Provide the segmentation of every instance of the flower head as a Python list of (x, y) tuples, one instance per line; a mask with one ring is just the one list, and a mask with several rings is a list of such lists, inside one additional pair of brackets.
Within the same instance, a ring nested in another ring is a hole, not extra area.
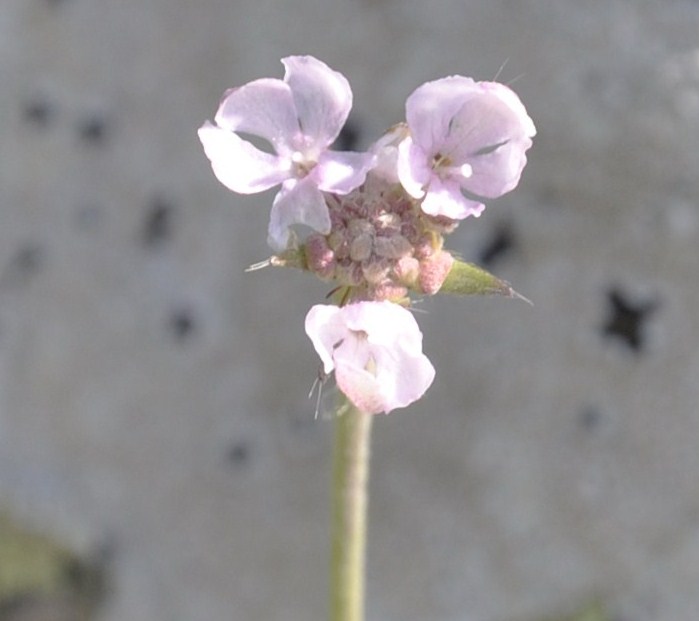
[(410, 196), (422, 200), (421, 207), (425, 213), (457, 220), (473, 215), (478, 216), (484, 210), (483, 199), (498, 197), (513, 189), (519, 181), (526, 159), (525, 153), (532, 143), (531, 139), (536, 133), (534, 125), (516, 94), (504, 85), (493, 82), (478, 82), (462, 76), (453, 76), (423, 84), (411, 94), (406, 103), (406, 117), (410, 135), (401, 142), (398, 148), (398, 178)]
[[(330, 151), (351, 110), (352, 92), (345, 77), (311, 56), (284, 57), (284, 79), (259, 79), (225, 92), (213, 122), (204, 123), (198, 133), (216, 176), (227, 188), (240, 193), (256, 193), (281, 185), (272, 206), (267, 240), (279, 254), (260, 264), (303, 268), (334, 285), (328, 297), (339, 306), (314, 305), (306, 317), (305, 329), (321, 359), (326, 374), (334, 371), (339, 388), (357, 408), (372, 414), (407, 406), (420, 398), (432, 383), (436, 371), (422, 351), (422, 335), (414, 318), (406, 309), (412, 294), (433, 295), (439, 292), (465, 294), (496, 294), (520, 298), (509, 285), (481, 269), (456, 259), (444, 246), (444, 237), (454, 231), (461, 219), (482, 213), (484, 199), (498, 197), (517, 186), (536, 130), (519, 98), (505, 85), (455, 75), (421, 85), (406, 101), (406, 121), (393, 126), (366, 153)], [(290, 228), (299, 223), (313, 230), (297, 243)], [(262, 140), (269, 148), (258, 148)]]
[(332, 226), (329, 236), (315, 233), (308, 236), (302, 246), (306, 268), (323, 280), (332, 281), (342, 288), (350, 289), (342, 301), (383, 300), (405, 303), (409, 292), (432, 295), (437, 293), (448, 273), (453, 261), (451, 254), (443, 248), (443, 228), (440, 219), (428, 216), (421, 211), (415, 200), (405, 194), (400, 185), (390, 182), (377, 174), (374, 168), (361, 187), (342, 197), (332, 197), (328, 202)]
[(338, 387), (355, 406), (368, 413), (387, 413), (396, 408), (404, 407), (420, 398), (432, 383), (435, 373), (433, 366), (422, 352), (422, 334), (412, 314), (404, 308), (394, 303), (384, 302), (360, 302), (341, 307), (322, 305), (314, 305), (307, 315), (305, 325), (306, 331), (322, 361), (325, 373), (334, 371)]
[[(268, 242), (277, 250), (285, 248), (289, 242), (289, 226), (300, 223), (325, 234), (330, 231), (330, 218), (322, 191), (343, 195), (361, 185), (375, 157), (369, 153), (335, 152), (328, 149), (338, 135), (348, 116), (352, 103), (351, 89), (345, 77), (311, 56), (291, 56), (282, 60), (286, 70), (283, 80), (267, 78), (254, 81), (226, 92), (215, 116), (215, 124), (207, 122), (199, 129), (199, 136), (217, 178), (232, 191), (244, 194), (260, 192), (280, 184), (281, 188), (274, 200), (269, 227)], [(271, 152), (261, 150), (238, 134), (260, 137), (271, 145)]]

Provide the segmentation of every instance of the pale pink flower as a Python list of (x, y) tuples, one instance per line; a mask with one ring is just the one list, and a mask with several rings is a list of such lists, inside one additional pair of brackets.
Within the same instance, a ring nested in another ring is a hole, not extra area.
[[(225, 93), (215, 117), (215, 125), (207, 122), (199, 129), (199, 137), (219, 181), (234, 192), (246, 194), (264, 191), (281, 183), (282, 187), (274, 199), (270, 220), (268, 242), (277, 250), (286, 248), (289, 240), (291, 225), (299, 223), (325, 234), (330, 233), (331, 221), (322, 191), (345, 195), (362, 184), (374, 158), (370, 153), (334, 152), (327, 149), (337, 137), (348, 116), (352, 103), (352, 92), (345, 77), (312, 56), (290, 56), (282, 60), (286, 70), (284, 80), (267, 78), (256, 80)], [(238, 133), (261, 138), (270, 143), (272, 152), (262, 151)]]
[(458, 220), (471, 215), (478, 216), (484, 210), (483, 199), (501, 196), (516, 187), (526, 162), (526, 151), (531, 146), (536, 130), (522, 103), (514, 92), (504, 85), (493, 82), (477, 82), (467, 77), (453, 76), (423, 84), (410, 95), (406, 103), (406, 117), (410, 134), (398, 147), (398, 176), (405, 190), (414, 198), (422, 199), (421, 208), (426, 214)]
[(392, 302), (356, 302), (343, 307), (324, 305), (314, 305), (306, 316), (305, 329), (322, 361), (325, 374), (335, 371), (337, 386), (358, 409), (373, 414), (380, 413), (407, 406), (421, 397), (432, 383), (436, 372), (429, 360), (422, 352), (422, 334), (412, 314), (403, 307)]

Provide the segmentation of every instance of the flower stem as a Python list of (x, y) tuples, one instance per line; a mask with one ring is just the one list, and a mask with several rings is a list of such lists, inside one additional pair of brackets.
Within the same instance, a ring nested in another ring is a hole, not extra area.
[(332, 522), (331, 610), (330, 621), (362, 621), (364, 616), (365, 562), (367, 499), (371, 425), (373, 416), (361, 411), (347, 402), (336, 418), (333, 477)]

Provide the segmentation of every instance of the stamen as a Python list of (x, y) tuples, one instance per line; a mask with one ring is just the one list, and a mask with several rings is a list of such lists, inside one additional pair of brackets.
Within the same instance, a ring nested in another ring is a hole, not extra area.
[(365, 368), (366, 371), (375, 376), (376, 376), (377, 366), (376, 359), (372, 356), (370, 356), (367, 361)]

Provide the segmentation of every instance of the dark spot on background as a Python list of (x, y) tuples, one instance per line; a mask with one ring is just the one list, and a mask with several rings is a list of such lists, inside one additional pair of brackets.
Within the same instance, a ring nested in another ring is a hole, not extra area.
[(228, 463), (236, 467), (241, 467), (248, 464), (251, 457), (251, 447), (249, 443), (244, 441), (238, 441), (231, 444), (226, 451), (226, 456)]
[(352, 121), (348, 121), (341, 130), (333, 146), (333, 150), (344, 151), (351, 151), (356, 150), (360, 137), (361, 133), (356, 123)]
[(26, 242), (24, 245), (20, 246), (3, 269), (0, 284), (7, 286), (20, 285), (24, 284), (35, 274), (40, 270), (45, 261), (45, 255), (44, 250), (39, 244), (32, 242)]
[(649, 318), (657, 309), (659, 305), (658, 300), (633, 300), (617, 287), (612, 287), (607, 291), (608, 317), (602, 327), (602, 333), (604, 337), (620, 340), (633, 352), (638, 354), (642, 351), (645, 344), (645, 327)]
[(13, 264), (16, 270), (22, 274), (28, 275), (37, 271), (42, 265), (44, 261), (44, 251), (38, 244), (28, 243), (18, 250), (13, 260)]
[(581, 427), (586, 430), (591, 431), (598, 427), (602, 421), (603, 415), (599, 408), (592, 406), (586, 406), (578, 413), (578, 421)]
[(66, 561), (62, 568), (63, 579), (70, 590), (84, 600), (96, 603), (101, 602), (107, 593), (108, 556), (101, 552), (93, 558), (85, 559), (71, 558)]
[(148, 208), (143, 226), (142, 237), (143, 243), (147, 246), (156, 246), (168, 240), (172, 234), (172, 225), (174, 208), (170, 202), (161, 197), (156, 197), (151, 202)]
[(107, 121), (103, 116), (95, 114), (91, 114), (82, 119), (78, 126), (78, 134), (83, 141), (90, 144), (100, 144), (104, 142), (107, 134)]
[(35, 97), (25, 102), (22, 110), (23, 118), (27, 123), (43, 128), (47, 127), (53, 119), (55, 115), (55, 110), (48, 100), (39, 97)]
[(196, 325), (194, 317), (191, 311), (185, 308), (180, 308), (173, 311), (169, 318), (169, 328), (176, 341), (183, 342), (192, 336), (196, 329)]
[(497, 226), (486, 244), (479, 253), (477, 263), (485, 267), (490, 267), (495, 263), (503, 258), (513, 250), (516, 246), (515, 237), (511, 226), (503, 223)]

